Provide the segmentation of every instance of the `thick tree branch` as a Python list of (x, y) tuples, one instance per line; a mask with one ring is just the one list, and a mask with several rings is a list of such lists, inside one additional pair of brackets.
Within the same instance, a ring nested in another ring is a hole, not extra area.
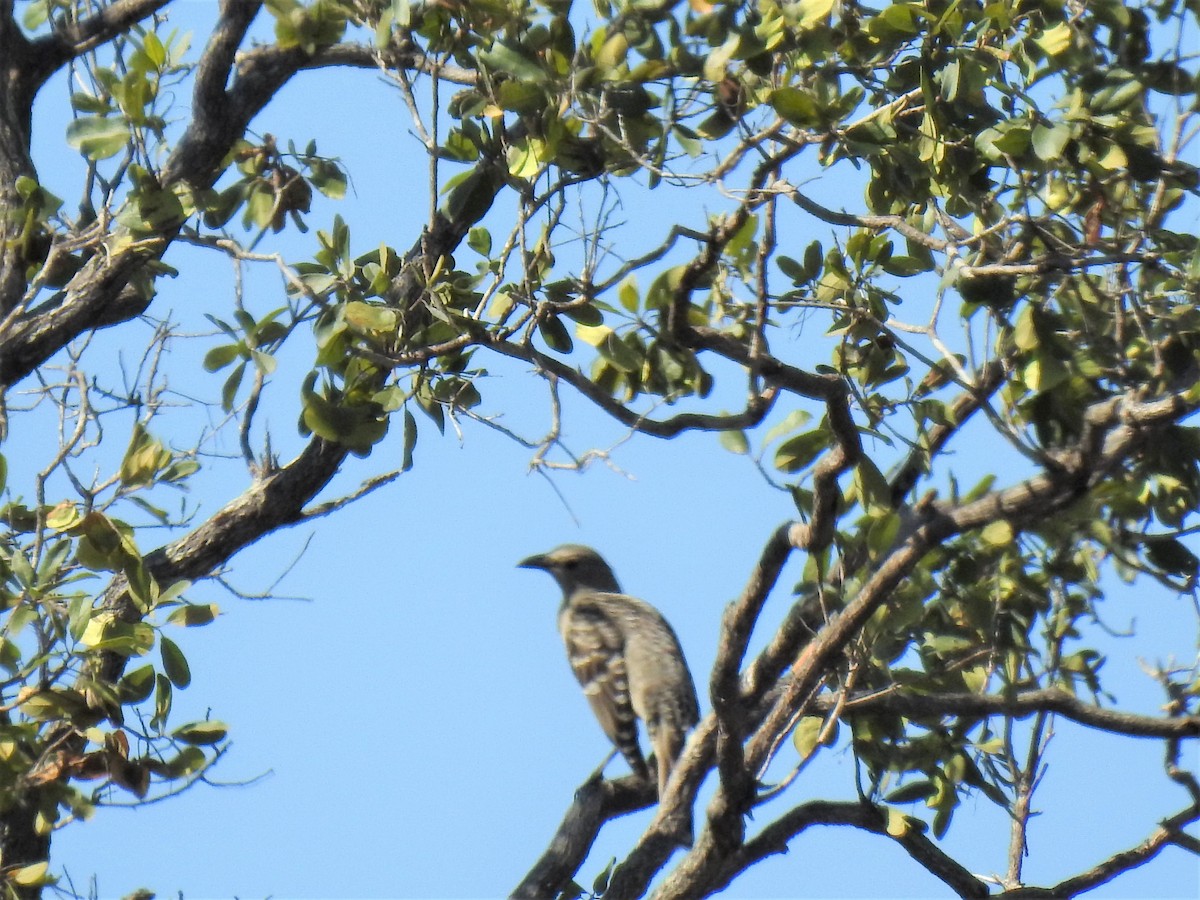
[[(442, 64), (432, 60), (413, 43), (395, 41), (383, 51), (360, 43), (340, 43), (321, 48), (302, 64), (303, 69), (315, 69), (333, 66), (376, 69), (382, 66), (391, 70), (409, 71), (436, 76), (441, 81), (468, 86), (476, 86), (480, 79), (477, 72), (457, 66)], [(273, 66), (278, 58), (291, 52), (274, 46), (257, 47), (241, 55), (240, 66), (245, 67)]]
[[(802, 527), (794, 523), (785, 523), (772, 534), (741, 596), (727, 606), (722, 618), (721, 641), (710, 679), (710, 697), (717, 723), (717, 763), (722, 783), (726, 791), (748, 803), (755, 788), (754, 780), (744, 765), (742, 743), (744, 735), (743, 711), (739, 673), (753, 628), (794, 546), (792, 531)], [(735, 832), (722, 838), (730, 846), (741, 842), (742, 819), (738, 815), (730, 821)]]
[(166, 5), (171, 0), (118, 0), (107, 5), (100, 6), (95, 13), (77, 21), (59, 21), (52, 34), (34, 40), (32, 47), (37, 69), (38, 86), (66, 62), (106, 43)]
[[(193, 118), (164, 168), (163, 185), (183, 181), (195, 188), (209, 188), (221, 174), (224, 157), (255, 116), (302, 64), (305, 56), (298, 50), (268, 66), (247, 66), (226, 91), (236, 52), (261, 4), (255, 0), (225, 0), (220, 17), (199, 64), (193, 98)], [(97, 254), (74, 276), (58, 302), (30, 311), (2, 336), (5, 352), (0, 359), (0, 389), (14, 384), (72, 340), (87, 331), (125, 321), (146, 311), (153, 292), (130, 284), (136, 273), (147, 263), (164, 255), (176, 233), (172, 230), (153, 239), (139, 241), (114, 252)]]
[(587, 856), (603, 824), (610, 820), (647, 807), (655, 801), (655, 790), (651, 784), (632, 775), (618, 780), (606, 780), (600, 777), (592, 777), (577, 790), (573, 801), (546, 851), (511, 893), (516, 900), (540, 900), (556, 897), (566, 889)]
[(222, 0), (220, 16), (199, 63), (193, 93), (193, 117), (166, 164), (163, 179), (165, 183), (184, 181), (198, 187), (209, 187), (219, 174), (220, 163), (234, 142), (241, 136), (252, 117), (299, 66), (304, 56), (297, 50), (289, 54), (290, 68), (277, 58), (273, 66), (251, 66), (245, 73), (240, 72), (228, 88), (237, 52), (261, 6), (260, 0)]

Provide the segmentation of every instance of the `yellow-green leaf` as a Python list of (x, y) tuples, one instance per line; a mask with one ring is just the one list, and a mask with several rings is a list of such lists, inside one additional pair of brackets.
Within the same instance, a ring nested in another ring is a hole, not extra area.
[(977, 694), (983, 693), (989, 680), (989, 670), (987, 666), (977, 666), (963, 670), (962, 675), (964, 682), (970, 692)]
[(722, 446), (727, 450), (735, 454), (744, 455), (749, 452), (749, 445), (748, 440), (744, 432), (740, 430), (729, 430), (720, 432), (719, 439)]
[(396, 310), (386, 307), (368, 304), (361, 301), (352, 301), (347, 303), (344, 312), (344, 318), (347, 325), (358, 332), (390, 332), (396, 330), (398, 318)]
[(577, 337), (584, 342), (594, 347), (598, 347), (603, 344), (606, 338), (612, 333), (612, 329), (604, 325), (590, 326), (577, 324), (575, 329)]
[(981, 540), (989, 546), (1000, 547), (1010, 545), (1014, 538), (1014, 532), (1012, 527), (1007, 521), (999, 520), (988, 524), (981, 532)]
[(1065, 22), (1061, 22), (1053, 27), (1044, 31), (1033, 40), (1048, 56), (1057, 56), (1070, 46), (1072, 35), (1071, 27)]
[(819, 742), (820, 735), (824, 722), (823, 718), (816, 716), (807, 716), (802, 718), (793, 731), (793, 742), (796, 749), (802, 759), (808, 758), (813, 753)]
[(826, 20), (833, 8), (834, 0), (800, 0), (797, 6), (800, 16), (799, 25), (800, 29), (807, 29)]
[(15, 869), (7, 873), (7, 877), (15, 884), (26, 887), (31, 887), (45, 884), (49, 881), (48, 870), (49, 865), (48, 861), (41, 861)]
[(908, 833), (909, 827), (908, 817), (898, 809), (889, 807), (887, 810), (887, 824), (886, 829), (888, 834), (895, 838), (902, 838)]
[(506, 158), (510, 174), (515, 177), (525, 179), (531, 179), (536, 177), (550, 157), (545, 141), (534, 137), (528, 137), (517, 141), (507, 150)]
[(82, 517), (76, 505), (68, 501), (64, 501), (54, 507), (48, 514), (46, 518), (46, 526), (57, 531), (65, 531), (77, 525), (82, 521)]

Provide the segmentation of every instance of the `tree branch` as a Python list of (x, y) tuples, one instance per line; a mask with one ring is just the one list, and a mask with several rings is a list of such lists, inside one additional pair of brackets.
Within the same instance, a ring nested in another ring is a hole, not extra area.
[[(739, 673), (753, 628), (793, 548), (793, 532), (803, 528), (796, 523), (785, 523), (772, 534), (741, 596), (727, 606), (722, 618), (721, 639), (710, 679), (710, 696), (717, 725), (717, 767), (726, 793), (739, 799), (739, 806), (750, 804), (755, 785), (743, 759), (744, 718)], [(729, 847), (741, 842), (745, 824), (739, 815), (727, 818), (720, 824), (733, 830), (718, 838)]]
[[(770, 856), (787, 852), (790, 840), (811, 826), (818, 825), (850, 826), (881, 835), (888, 835), (888, 819), (884, 813), (869, 804), (856, 802), (812, 801), (794, 808), (763, 828), (761, 832), (725, 858), (718, 871), (704, 881), (704, 896), (723, 890), (745, 869)], [(944, 852), (917, 828), (908, 827), (902, 837), (894, 838), (919, 864), (950, 887), (961, 897), (986, 897), (990, 893), (986, 885)], [(697, 896), (694, 877), (686, 872), (686, 863), (673, 871), (656, 894), (657, 900)]]
[[(301, 50), (279, 58), (272, 66), (246, 66), (229, 89), (225, 88), (239, 47), (261, 4), (258, 0), (224, 0), (218, 22), (199, 63), (193, 98), (193, 118), (164, 167), (163, 185), (184, 181), (195, 188), (209, 188), (223, 172), (222, 163), (232, 144), (243, 135), (251, 120), (305, 61)], [(97, 254), (75, 274), (59, 302), (45, 306), (24, 317), (2, 338), (5, 352), (0, 358), (0, 390), (13, 385), (81, 333), (121, 322), (146, 311), (153, 292), (131, 285), (131, 279), (148, 262), (162, 257), (177, 233), (177, 228), (150, 239), (138, 241), (115, 252)]]
[[(1052, 712), (1085, 726), (1132, 737), (1155, 738), (1200, 738), (1200, 716), (1151, 716), (1102, 708), (1083, 701), (1064, 689), (1053, 687), (1021, 692), (1011, 696), (959, 693), (920, 694), (899, 690), (887, 690), (851, 697), (844, 704), (846, 714), (879, 710), (911, 717), (932, 717), (949, 716), (982, 718), (998, 715), (1022, 718), (1041, 712)], [(825, 713), (837, 704), (836, 697), (822, 696), (813, 701), (812, 710)]]
[(65, 63), (111, 40), (139, 21), (151, 15), (166, 5), (171, 0), (117, 0), (107, 5), (100, 6), (95, 13), (76, 22), (68, 21), (56, 27), (53, 33), (35, 40), (32, 45), (38, 71), (38, 86)]
[[(1174, 843), (1186, 843), (1189, 836), (1182, 831), (1185, 826), (1200, 819), (1200, 806), (1194, 804), (1170, 817), (1155, 829), (1147, 839), (1135, 847), (1115, 854), (1087, 871), (1060, 882), (1049, 890), (1049, 897), (1073, 897), (1099, 886), (1128, 871), (1150, 862), (1164, 849)], [(999, 896), (1015, 896), (1017, 892), (1007, 892)]]
[[(320, 48), (301, 65), (302, 69), (315, 69), (334, 66), (376, 69), (383, 66), (389, 69), (410, 71), (436, 76), (439, 80), (466, 86), (476, 86), (480, 79), (476, 72), (456, 66), (441, 64), (431, 59), (415, 45), (407, 41), (398, 43), (394, 42), (383, 51), (361, 43), (345, 42)], [(291, 52), (275, 46), (256, 47), (240, 56), (240, 67), (270, 67), (276, 64), (276, 59)]]
[(610, 820), (644, 808), (655, 802), (655, 788), (649, 783), (632, 775), (612, 781), (597, 777), (591, 778), (580, 787), (548, 848), (513, 891), (511, 897), (521, 900), (539, 900), (556, 897), (565, 890), (586, 858), (603, 824)]
[(641, 433), (660, 438), (670, 438), (685, 431), (696, 430), (718, 431), (751, 428), (760, 423), (772, 407), (777, 392), (769, 388), (748, 399), (745, 409), (739, 413), (723, 415), (719, 414), (681, 413), (664, 420), (656, 420), (630, 409), (612, 398), (609, 394), (579, 371), (527, 344), (518, 345), (488, 334), (481, 342), (502, 355), (531, 362), (546, 372), (577, 389), (580, 393), (622, 424)]

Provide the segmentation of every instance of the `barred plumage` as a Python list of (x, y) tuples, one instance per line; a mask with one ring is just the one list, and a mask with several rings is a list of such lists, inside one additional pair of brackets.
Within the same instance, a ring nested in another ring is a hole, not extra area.
[(546, 570), (556, 579), (564, 593), (557, 620), (571, 666), (603, 730), (639, 776), (648, 780), (652, 777), (637, 740), (637, 719), (644, 721), (657, 764), (654, 777), (661, 797), (671, 770), (682, 749), (687, 732), (699, 719), (695, 688), (676, 635), (658, 610), (644, 601), (623, 594), (609, 566), (596, 551), (582, 545), (567, 545), (522, 561), (519, 566)]

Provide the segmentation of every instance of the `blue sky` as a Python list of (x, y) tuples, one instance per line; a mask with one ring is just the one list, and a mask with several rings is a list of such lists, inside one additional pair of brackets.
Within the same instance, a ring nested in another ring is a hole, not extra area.
[[(222, 605), (217, 623), (176, 637), (191, 663), (194, 684), (176, 697), (178, 722), (211, 714), (231, 725), (232, 748), (213, 776), (228, 787), (199, 786), (180, 797), (137, 809), (101, 809), (92, 822), (67, 828), (55, 837), (54, 862), (79, 891), (110, 898), (144, 886), (164, 897), (491, 897), (509, 890), (545, 847), (575, 788), (609, 751), (567, 666), (554, 623), (558, 591), (544, 574), (515, 569), (516, 560), (566, 541), (590, 543), (607, 555), (626, 589), (658, 604), (678, 630), (707, 710), (705, 684), (722, 607), (736, 595), (771, 530), (795, 512), (788, 495), (768, 486), (748, 459), (724, 452), (713, 435), (684, 435), (668, 443), (640, 437), (615, 447), (611, 464), (546, 478), (527, 472), (530, 451), (477, 424), (442, 438), (423, 420), (415, 467), (389, 486), (329, 518), (270, 537), (236, 558), (228, 580), (246, 594), (271, 590), (282, 599), (238, 600), (212, 582), (195, 586), (190, 599)], [(353, 178), (351, 194), (341, 203), (318, 202), (308, 220), (315, 232), (337, 211), (351, 224), (357, 253), (386, 242), (404, 250), (417, 235), (425, 208), (423, 159), (397, 92), (371, 71), (300, 73), (252, 127), (341, 158)], [(1061, 878), (1145, 837), (1157, 819), (1184, 805), (1180, 791), (1162, 785), (1159, 745), (1110, 739), (1061, 722), (1031, 835), (1030, 882)], [(799, 838), (787, 856), (772, 859), (735, 884), (730, 897), (949, 896), (888, 840), (828, 828)], [(1112, 585), (1110, 625), (1138, 620), (1138, 641), (1107, 639), (1121, 707), (1153, 713), (1162, 700), (1136, 659), (1193, 658), (1197, 649), (1192, 602), (1151, 585)], [(209, 328), (198, 313), (228, 308), (229, 267), (184, 248), (172, 256), (182, 275), (163, 283), (153, 311), (194, 333)], [(536, 436), (548, 426), (545, 387), (521, 366), (492, 360), (484, 401), (512, 427)], [(966, 804), (945, 844), (974, 872), (1003, 872), (1008, 820), (983, 798)], [(70, 204), (78, 195), (78, 162), (65, 146), (61, 78), (36, 110), (35, 147), (41, 180)], [(1149, 866), (1095, 892), (1098, 897), (1194, 897), (1200, 878), (1195, 858), (1171, 848)], [(285, 362), (265, 415), (281, 457), (298, 448), (296, 389), (286, 378), (308, 364), (299, 346)], [(853, 797), (853, 759), (837, 747), (806, 772), (785, 799)], [(221, 377), (199, 375), (199, 360), (216, 339), (197, 336), (172, 345), (173, 385), (209, 400), (219, 395)], [(616, 424), (568, 396), (568, 443), (577, 450), (614, 447), (625, 435)], [(649, 816), (641, 813), (607, 827), (578, 880), (585, 885), (633, 840)], [(247, 483), (240, 465), (213, 460), (202, 477), (201, 514), (211, 512)], [(353, 460), (334, 488), (350, 491), (359, 480), (400, 464), (400, 441), (393, 433), (367, 461)], [(1017, 477), (988, 444), (960, 447), (957, 470)], [(259, 314), (282, 303), (280, 279), (266, 270), (251, 276), (251, 305)], [(136, 325), (99, 335), (92, 353), (138, 352)], [(192, 1), (175, 12), (200, 45), (211, 4)], [(787, 573), (766, 611), (754, 646), (759, 646), (789, 601)], [(675, 212), (652, 200), (626, 213), (647, 229)], [(312, 235), (288, 237), (278, 245), (293, 262), (312, 254)], [(823, 187), (852, 207), (859, 196), (834, 183)]]

